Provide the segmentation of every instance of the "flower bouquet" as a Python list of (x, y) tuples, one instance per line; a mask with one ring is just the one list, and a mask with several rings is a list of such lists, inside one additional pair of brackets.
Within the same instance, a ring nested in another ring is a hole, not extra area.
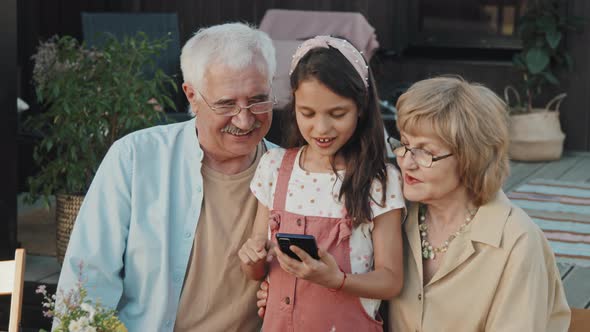
[[(59, 300), (56, 304), (56, 294), (50, 295), (47, 291), (45, 285), (40, 285), (36, 290), (36, 294), (42, 294), (43, 298), (42, 306), (44, 307), (43, 315), (48, 318), (54, 318), (54, 332), (127, 332), (126, 328), (116, 315), (116, 310), (105, 307), (97, 300), (94, 304), (87, 296), (87, 291), (80, 278), (76, 288), (66, 293), (59, 289)], [(46, 332), (44, 329), (39, 332)]]

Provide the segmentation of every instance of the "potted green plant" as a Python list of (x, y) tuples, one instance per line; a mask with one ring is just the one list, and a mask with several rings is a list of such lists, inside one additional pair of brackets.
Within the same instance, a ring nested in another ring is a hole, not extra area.
[[(565, 136), (561, 129), (559, 118), (559, 106), (566, 95), (562, 93), (553, 98), (544, 108), (537, 108), (533, 106), (536, 98), (543, 93), (543, 88), (549, 85), (559, 86), (560, 82), (555, 74), (558, 70), (566, 68), (571, 70), (573, 66), (573, 61), (566, 48), (565, 41), (565, 32), (577, 29), (583, 22), (582, 18), (567, 15), (567, 1), (559, 0), (535, 0), (527, 2), (527, 8), (518, 23), (518, 34), (522, 43), (522, 51), (513, 56), (513, 64), (521, 74), (522, 82), (515, 88), (509, 86), (504, 90), (506, 100), (510, 106), (510, 132), (511, 138), (510, 155), (512, 159), (528, 161), (555, 160), (561, 157)], [(510, 100), (510, 92), (514, 93), (515, 98)], [(516, 102), (510, 105), (512, 101)]]
[(32, 57), (34, 61), (33, 80), (38, 100), (47, 110), (26, 120), (25, 126), (42, 137), (34, 152), (33, 158), (40, 169), (39, 173), (29, 179), (29, 201), (43, 198), (48, 202), (49, 195), (56, 195), (57, 247), (58, 260), (62, 260), (78, 209), (100, 163), (110, 146), (119, 138), (133, 131), (153, 125), (163, 120), (163, 107), (176, 108), (169, 94), (177, 90), (176, 82), (161, 70), (155, 68), (155, 57), (167, 47), (168, 38), (150, 39), (142, 32), (120, 40), (108, 34), (101, 48), (89, 48), (71, 36), (54, 37), (40, 44), (36, 54)]

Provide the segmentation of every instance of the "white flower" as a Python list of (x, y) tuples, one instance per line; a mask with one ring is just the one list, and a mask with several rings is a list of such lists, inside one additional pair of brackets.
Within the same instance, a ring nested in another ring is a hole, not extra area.
[(39, 285), (35, 292), (38, 294), (41, 294), (46, 295), (47, 291), (46, 290), (46, 285)]
[(91, 305), (87, 303), (83, 303), (80, 305), (80, 309), (81, 309), (89, 314), (89, 320), (92, 321), (94, 320), (94, 316), (96, 312), (95, 308)]
[(73, 321), (71, 321), (68, 327), (69, 331), (72, 332), (85, 332), (89, 326), (89, 321), (87, 317), (81, 317), (77, 320)]

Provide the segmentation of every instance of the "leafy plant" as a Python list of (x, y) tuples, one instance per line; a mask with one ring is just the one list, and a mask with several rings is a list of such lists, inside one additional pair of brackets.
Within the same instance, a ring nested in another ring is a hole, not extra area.
[(106, 35), (105, 42), (101, 48), (90, 48), (69, 36), (55, 36), (39, 45), (37, 52), (32, 58), (34, 62), (33, 80), (39, 102), (47, 107), (47, 111), (37, 116), (31, 117), (25, 124), (29, 129), (40, 134), (43, 138), (35, 148), (33, 158), (40, 167), (39, 175), (29, 178), (30, 191), (28, 199), (33, 200), (41, 196), (47, 199), (50, 195), (62, 193), (73, 194), (85, 194), (100, 162), (111, 145), (119, 138), (133, 131), (154, 125), (163, 119), (163, 106), (175, 109), (175, 105), (169, 94), (178, 90), (175, 81), (155, 66), (155, 57), (166, 48), (169, 38), (150, 40), (145, 33), (141, 33), (119, 40), (111, 35)]
[(565, 33), (569, 30), (575, 30), (580, 27), (585, 20), (581, 17), (567, 16), (567, 0), (535, 0), (527, 2), (527, 8), (518, 23), (518, 34), (522, 42), (523, 49), (513, 57), (513, 64), (522, 73), (523, 81), (520, 87), (521, 94), (525, 97), (522, 105), (517, 105), (524, 111), (529, 113), (532, 109), (533, 99), (541, 93), (543, 87), (548, 84), (559, 85), (559, 81), (555, 74), (558, 69), (564, 68), (573, 69), (573, 61), (565, 47)]

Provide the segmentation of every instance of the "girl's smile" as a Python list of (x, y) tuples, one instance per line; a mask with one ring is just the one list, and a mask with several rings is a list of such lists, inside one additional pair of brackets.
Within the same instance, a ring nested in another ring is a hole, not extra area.
[(329, 148), (335, 140), (335, 138), (314, 138), (314, 140), (317, 146), (321, 148)]
[[(301, 134), (309, 146), (306, 150), (305, 162), (311, 165), (305, 165), (307, 170), (313, 171), (314, 165), (330, 166), (330, 160), (336, 158), (340, 150), (349, 140), (355, 132), (358, 120), (358, 108), (353, 100), (336, 94), (325, 85), (314, 79), (302, 81), (295, 92), (295, 108), (297, 124)], [(324, 166), (315, 171), (325, 171)]]

